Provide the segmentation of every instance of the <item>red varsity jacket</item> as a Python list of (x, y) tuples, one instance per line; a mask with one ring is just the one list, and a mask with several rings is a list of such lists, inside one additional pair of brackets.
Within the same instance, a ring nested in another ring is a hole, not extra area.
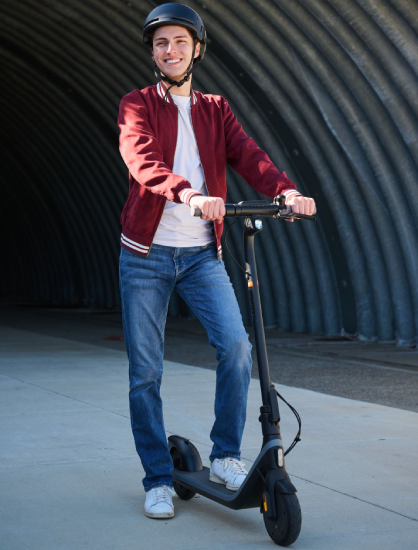
[[(172, 173), (177, 137), (178, 111), (169, 94), (165, 106), (163, 102), (165, 93), (164, 85), (160, 83), (141, 90), (133, 90), (121, 99), (118, 121), (120, 131), (120, 152), (129, 170), (129, 194), (121, 216), (122, 231), (121, 245), (130, 251), (145, 256), (149, 254), (153, 239), (164, 210), (166, 199), (179, 203), (187, 203), (196, 192), (184, 177)], [(294, 195), (296, 187), (284, 172), (280, 172), (268, 157), (244, 131), (224, 98), (216, 95), (206, 95), (192, 90), (191, 118), (206, 184), (209, 195), (226, 199), (226, 169), (227, 163), (255, 189), (271, 199), (287, 190)], [(214, 228), (214, 237), (219, 259), (222, 255), (221, 242), (223, 224), (215, 223)]]

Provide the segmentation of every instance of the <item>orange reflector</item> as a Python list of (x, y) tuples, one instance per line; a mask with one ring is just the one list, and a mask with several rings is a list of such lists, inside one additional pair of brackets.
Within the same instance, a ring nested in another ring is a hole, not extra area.
[(263, 501), (264, 511), (267, 512), (267, 506), (266, 497), (264, 493), (263, 496)]
[(248, 287), (251, 288), (253, 287), (253, 282), (252, 281), (248, 281)]

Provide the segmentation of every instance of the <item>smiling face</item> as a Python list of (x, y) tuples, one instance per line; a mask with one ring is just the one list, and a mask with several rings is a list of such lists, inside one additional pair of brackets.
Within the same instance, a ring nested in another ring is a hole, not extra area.
[[(153, 38), (153, 48), (152, 53), (157, 66), (163, 74), (172, 79), (178, 81), (184, 77), (190, 64), (193, 50), (193, 38), (186, 28), (178, 26), (161, 26), (155, 32)], [(198, 57), (200, 52), (200, 43), (196, 44), (195, 57)]]

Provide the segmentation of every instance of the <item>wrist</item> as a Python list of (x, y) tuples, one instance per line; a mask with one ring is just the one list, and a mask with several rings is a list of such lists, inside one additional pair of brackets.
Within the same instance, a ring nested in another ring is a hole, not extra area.
[(289, 202), (289, 200), (295, 197), (299, 197), (303, 195), (297, 191), (298, 190), (291, 188), (293, 189), (288, 189), (281, 192), (281, 194), (285, 196), (286, 198), (286, 202)]
[(195, 196), (203, 196), (199, 192), (191, 188), (188, 188), (183, 190), (179, 192), (179, 197), (182, 202), (187, 205), (190, 205), (190, 200)]

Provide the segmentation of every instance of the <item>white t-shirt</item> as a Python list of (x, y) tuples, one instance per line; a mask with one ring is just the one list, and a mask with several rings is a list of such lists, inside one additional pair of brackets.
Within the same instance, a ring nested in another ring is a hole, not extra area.
[[(189, 205), (175, 203), (167, 200), (164, 211), (153, 241), (156, 244), (178, 248), (183, 247), (205, 246), (213, 241), (213, 222), (192, 216)], [(178, 109), (178, 133), (172, 173), (182, 176), (190, 183), (193, 188), (203, 195), (208, 195), (204, 179), (204, 175), (200, 160), (194, 131), (192, 126), (190, 109), (191, 103), (191, 96), (180, 96), (172, 94), (172, 98)]]

